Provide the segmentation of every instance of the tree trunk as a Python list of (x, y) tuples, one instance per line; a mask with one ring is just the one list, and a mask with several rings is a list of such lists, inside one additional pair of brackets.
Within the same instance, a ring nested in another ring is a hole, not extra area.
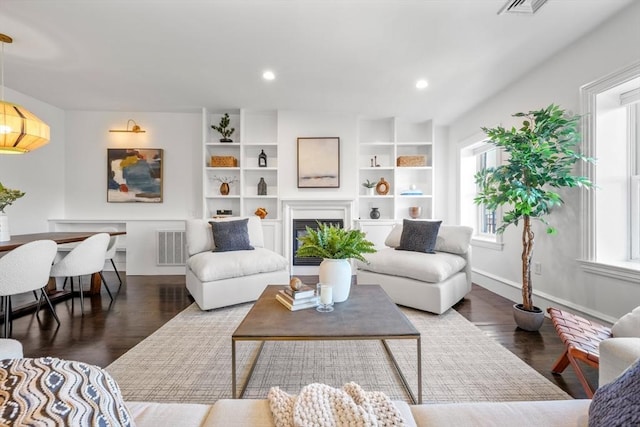
[(534, 239), (534, 234), (531, 229), (530, 216), (524, 216), (524, 222), (522, 236), (522, 243), (523, 249), (521, 259), (522, 257), (522, 286), (523, 308), (529, 311), (533, 310), (531, 275), (531, 263), (533, 251)]

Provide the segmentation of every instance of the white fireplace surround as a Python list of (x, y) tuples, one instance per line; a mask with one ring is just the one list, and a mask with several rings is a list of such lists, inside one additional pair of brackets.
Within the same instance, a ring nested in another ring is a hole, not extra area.
[(292, 251), (293, 231), (292, 227), (294, 219), (342, 219), (344, 223), (345, 228), (353, 228), (353, 217), (355, 198), (314, 199), (306, 198), (287, 198), (281, 200), (282, 204), (283, 226), (284, 231), (283, 242), (284, 255), (289, 263), (291, 274), (310, 275), (317, 275), (318, 266), (293, 266), (293, 256)]

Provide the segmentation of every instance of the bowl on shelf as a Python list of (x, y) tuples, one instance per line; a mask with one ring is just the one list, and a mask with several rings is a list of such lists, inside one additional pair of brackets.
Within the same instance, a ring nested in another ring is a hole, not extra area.
[(412, 206), (408, 208), (409, 210), (409, 214), (412, 219), (415, 219), (420, 217), (422, 213), (422, 207), (418, 206)]

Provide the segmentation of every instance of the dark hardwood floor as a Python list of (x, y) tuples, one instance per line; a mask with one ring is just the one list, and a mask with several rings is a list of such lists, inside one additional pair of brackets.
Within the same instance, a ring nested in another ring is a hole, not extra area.
[[(43, 308), (38, 316), (28, 314), (13, 320), (13, 338), (22, 342), (26, 357), (54, 356), (61, 358), (82, 361), (105, 367), (156, 330), (193, 302), (185, 289), (184, 276), (122, 276), (125, 281), (113, 304), (103, 289), (103, 295), (85, 298), (85, 313), (81, 316), (79, 298), (70, 299), (56, 303), (56, 309), (61, 321), (59, 329), (49, 311)], [(453, 308), (532, 367), (575, 398), (587, 398), (570, 366), (562, 375), (551, 375), (550, 368), (563, 350), (563, 346), (548, 318), (539, 332), (526, 332), (516, 328), (511, 315), (512, 302), (475, 285), (471, 293)], [(113, 290), (117, 289), (116, 273), (106, 272), (105, 277)], [(597, 370), (584, 368), (592, 384), (597, 384)], [(526, 388), (526, 377), (522, 385)]]

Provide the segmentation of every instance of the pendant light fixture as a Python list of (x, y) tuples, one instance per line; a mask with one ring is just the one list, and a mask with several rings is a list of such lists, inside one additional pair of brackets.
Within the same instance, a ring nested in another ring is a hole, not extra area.
[[(140, 133), (145, 133), (146, 131), (142, 129), (141, 128), (134, 120), (130, 119), (127, 122), (127, 124), (126, 129), (118, 130), (120, 129), (113, 129), (108, 131), (111, 132), (121, 132)], [(131, 129), (130, 127), (131, 124)]]
[(0, 43), (1, 47), (0, 58), (0, 154), (22, 154), (36, 149), (48, 143), (50, 136), (50, 131), (49, 126), (23, 107), (4, 100), (4, 45), (9, 44), (13, 42), (12, 38), (4, 34), (0, 34)]

